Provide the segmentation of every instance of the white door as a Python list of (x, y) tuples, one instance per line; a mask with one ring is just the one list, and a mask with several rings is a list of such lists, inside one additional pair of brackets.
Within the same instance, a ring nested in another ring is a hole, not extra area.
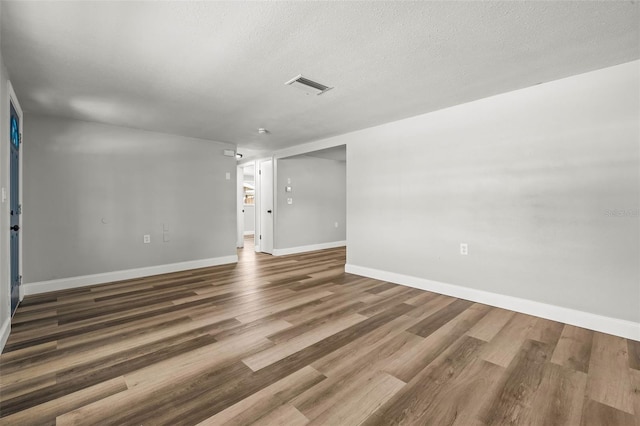
[(271, 159), (260, 163), (260, 236), (260, 251), (267, 253), (272, 254), (273, 250), (273, 164)]
[(244, 171), (243, 166), (238, 166), (237, 169), (237, 247), (240, 248), (244, 247), (244, 224), (245, 220), (244, 215)]

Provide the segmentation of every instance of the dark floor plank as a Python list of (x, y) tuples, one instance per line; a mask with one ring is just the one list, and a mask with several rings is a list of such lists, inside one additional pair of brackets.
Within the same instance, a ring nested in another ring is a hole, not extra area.
[(505, 374), (505, 380), (491, 399), (491, 403), (481, 417), (486, 424), (519, 425), (527, 422), (532, 413), (532, 405), (537, 391), (542, 381), (545, 366), (551, 357), (551, 350), (548, 345), (532, 340), (526, 340)]
[(636, 370), (640, 370), (640, 342), (635, 340), (627, 339), (629, 367)]
[(408, 331), (422, 337), (427, 337), (464, 311), (470, 307), (474, 303), (469, 301), (458, 299), (444, 308), (431, 315), (407, 330)]
[(566, 325), (565, 326), (553, 354), (551, 361), (557, 364), (565, 366), (581, 372), (588, 373), (594, 332), (582, 328)]
[(381, 408), (376, 412), (378, 424), (440, 424), (433, 421), (436, 416), (435, 411), (447, 408), (433, 406), (435, 396), (452, 381), (459, 376), (464, 369), (475, 359), (478, 351), (484, 342), (469, 336), (465, 336), (449, 348), (412, 379), (409, 383)]

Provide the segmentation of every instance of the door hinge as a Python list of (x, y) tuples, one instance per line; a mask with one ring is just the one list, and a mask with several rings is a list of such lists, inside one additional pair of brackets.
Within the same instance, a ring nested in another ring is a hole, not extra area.
[(261, 175), (261, 170), (259, 170), (259, 175)]
[(22, 143), (22, 133), (19, 133), (18, 138), (18, 144), (21, 145)]
[(23, 279), (22, 275), (19, 275), (18, 280), (18, 284), (21, 285), (22, 283), (22, 277)]
[(260, 241), (262, 239), (262, 235), (260, 235), (259, 237)]

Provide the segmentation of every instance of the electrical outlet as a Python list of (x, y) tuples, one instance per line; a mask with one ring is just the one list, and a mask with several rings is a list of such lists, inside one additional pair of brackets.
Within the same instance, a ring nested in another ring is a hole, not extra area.
[(288, 205), (292, 205), (293, 203), (293, 199), (291, 198), (287, 198), (287, 203)]
[(143, 237), (143, 240), (144, 244), (148, 244), (151, 243), (151, 239), (149, 234), (145, 234)]
[(468, 255), (468, 244), (466, 243), (461, 243), (460, 246), (460, 254), (463, 255)]

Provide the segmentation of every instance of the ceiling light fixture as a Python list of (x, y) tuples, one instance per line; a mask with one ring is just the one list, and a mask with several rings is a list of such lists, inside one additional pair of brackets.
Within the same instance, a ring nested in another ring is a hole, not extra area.
[(301, 75), (299, 75), (286, 82), (285, 85), (289, 85), (295, 87), (304, 91), (308, 94), (320, 95), (332, 89), (332, 87), (327, 86), (304, 77)]
[(258, 133), (262, 135), (267, 134), (270, 132), (265, 128), (258, 128)]

